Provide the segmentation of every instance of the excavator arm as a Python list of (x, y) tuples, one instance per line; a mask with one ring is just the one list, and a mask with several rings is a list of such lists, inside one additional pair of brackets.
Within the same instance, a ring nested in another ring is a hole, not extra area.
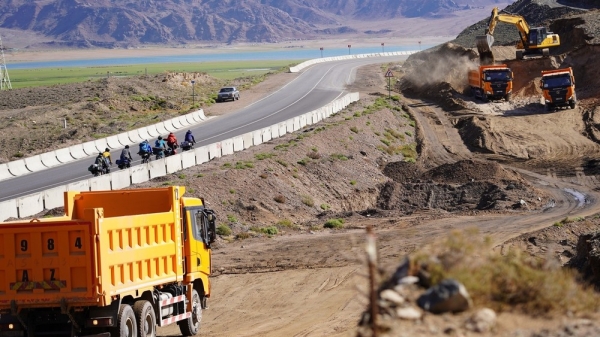
[(476, 43), (478, 51), (480, 55), (480, 65), (494, 64), (495, 60), (491, 48), (494, 42), (493, 34), (498, 22), (502, 22), (515, 25), (519, 32), (520, 37), (520, 41), (517, 45), (517, 49), (525, 49), (523, 50), (517, 50), (517, 59), (523, 58), (524, 53), (533, 54), (541, 52), (543, 56), (549, 55), (548, 47), (555, 47), (560, 45), (560, 40), (558, 35), (547, 31), (545, 27), (530, 28), (523, 16), (504, 13), (498, 13), (498, 9), (496, 6), (492, 11), (486, 30), (486, 35), (476, 37)]

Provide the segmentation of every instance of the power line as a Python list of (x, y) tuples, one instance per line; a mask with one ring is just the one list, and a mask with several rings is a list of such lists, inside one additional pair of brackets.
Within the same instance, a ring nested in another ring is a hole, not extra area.
[(4, 48), (2, 42), (1, 35), (0, 38), (0, 52), (1, 56), (0, 71), (0, 90), (11, 89), (12, 89), (12, 87), (8, 73), (4, 53)]

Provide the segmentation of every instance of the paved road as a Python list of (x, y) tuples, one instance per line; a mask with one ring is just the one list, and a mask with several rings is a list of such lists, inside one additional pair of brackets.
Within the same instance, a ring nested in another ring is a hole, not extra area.
[[(281, 122), (323, 106), (344, 94), (346, 86), (354, 81), (357, 68), (363, 65), (377, 63), (383, 63), (405, 59), (407, 56), (388, 56), (330, 62), (315, 65), (306, 69), (297, 77), (279, 90), (240, 110), (207, 121), (191, 128), (197, 140), (196, 146), (201, 146), (220, 141)], [(50, 188), (85, 179), (92, 177), (86, 169), (93, 161), (95, 156), (90, 156), (67, 164), (0, 182), (0, 201), (7, 200), (41, 191)], [(119, 156), (122, 149), (116, 149), (111, 152), (113, 161)], [(140, 165), (140, 157), (133, 153), (134, 160), (133, 165)], [(187, 129), (176, 133), (177, 138), (182, 140)], [(132, 152), (137, 152), (134, 144)]]

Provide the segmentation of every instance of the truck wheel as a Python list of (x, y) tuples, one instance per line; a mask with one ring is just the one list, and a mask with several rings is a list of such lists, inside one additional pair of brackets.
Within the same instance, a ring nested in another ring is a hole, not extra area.
[(195, 288), (192, 292), (192, 308), (191, 317), (185, 320), (180, 321), (179, 327), (180, 331), (183, 336), (193, 336), (197, 334), (199, 330), (200, 326), (200, 322), (202, 317), (202, 309), (201, 305), (200, 298)]
[(138, 337), (137, 325), (134, 312), (130, 305), (122, 304), (119, 311), (117, 318), (117, 326), (111, 330), (111, 336), (124, 337)]
[(133, 310), (137, 321), (138, 337), (156, 337), (156, 316), (153, 308), (150, 302), (145, 300), (141, 300), (134, 303)]
[(508, 102), (509, 100), (510, 102), (511, 97), (511, 93), (508, 93), (504, 98), (506, 99), (504, 100)]
[(574, 101), (570, 101), (569, 103), (569, 107), (572, 109), (574, 109), (576, 106), (576, 102)]

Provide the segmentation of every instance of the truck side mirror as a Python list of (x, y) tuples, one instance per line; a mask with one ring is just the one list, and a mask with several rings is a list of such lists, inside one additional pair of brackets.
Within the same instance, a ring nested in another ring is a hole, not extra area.
[(216, 216), (213, 214), (208, 214), (208, 219), (209, 231), (208, 235), (209, 243), (212, 243), (216, 241)]

